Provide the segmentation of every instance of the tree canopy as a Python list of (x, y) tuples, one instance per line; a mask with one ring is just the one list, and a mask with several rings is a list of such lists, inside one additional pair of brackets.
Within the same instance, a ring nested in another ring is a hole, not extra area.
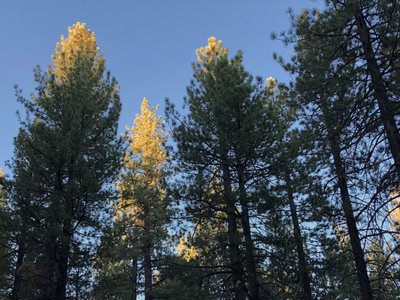
[(251, 75), (245, 68), (242, 50), (233, 55), (216, 37), (210, 37), (206, 45), (193, 52), (193, 75), (186, 90), (183, 107), (176, 107), (172, 100), (166, 99), (165, 118), (144, 98), (131, 126), (120, 137), (117, 132), (121, 105), (117, 81), (106, 71), (105, 58), (101, 55), (94, 33), (83, 23), (75, 23), (57, 45), (47, 71), (35, 68), (36, 91), (28, 99), (16, 88), (17, 99), (25, 106), (26, 118), (19, 114), (20, 128), (14, 142), (14, 155), (9, 164), (10, 174), (0, 174), (0, 298), (9, 299), (278, 299), (398, 299), (400, 295), (400, 205), (399, 196), (400, 132), (398, 76), (399, 72), (399, 23), (400, 5), (395, 1), (336, 1), (328, 1), (325, 11), (311, 10), (291, 18), (290, 29), (282, 35), (284, 42), (294, 44), (294, 55), (289, 61), (276, 54), (275, 58), (292, 77), (293, 81), (284, 85), (268, 73), (265, 78)]

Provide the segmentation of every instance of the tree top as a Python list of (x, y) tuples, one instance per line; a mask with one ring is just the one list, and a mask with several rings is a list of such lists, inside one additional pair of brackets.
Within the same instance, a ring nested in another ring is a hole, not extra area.
[(227, 48), (222, 48), (222, 41), (220, 40), (217, 42), (216, 38), (212, 36), (208, 40), (208, 45), (199, 49), (196, 50), (196, 54), (198, 58), (198, 62), (201, 64), (208, 63), (210, 63), (212, 60), (217, 59), (222, 56), (226, 57), (228, 54), (229, 49)]
[(64, 81), (66, 74), (71, 67), (76, 65), (84, 59), (98, 66), (104, 61), (104, 58), (98, 54), (99, 48), (96, 43), (96, 40), (94, 32), (87, 28), (85, 23), (76, 22), (77, 23), (68, 28), (68, 37), (61, 36), (61, 41), (57, 43), (55, 50), (55, 55), (52, 56), (52, 60), (54, 65), (50, 72), (54, 73), (60, 82)]

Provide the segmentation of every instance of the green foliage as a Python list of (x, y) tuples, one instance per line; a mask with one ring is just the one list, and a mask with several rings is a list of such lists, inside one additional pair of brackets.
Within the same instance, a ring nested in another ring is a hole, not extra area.
[[(221, 43), (216, 44), (215, 38), (209, 38), (209, 44), (199, 57), (199, 63), (193, 65), (195, 78), (187, 89), (188, 97), (184, 100), (190, 112), (179, 124), (174, 123), (176, 112), (171, 104), (167, 109), (167, 114), (173, 123), (173, 136), (177, 144), (177, 161), (188, 176), (183, 184), (188, 186), (185, 192), (187, 210), (193, 218), (196, 230), (193, 239), (193, 245), (201, 256), (218, 258), (215, 262), (205, 259), (203, 267), (213, 267), (218, 264), (221, 274), (232, 272), (233, 281), (238, 280), (240, 287), (235, 287), (230, 278), (222, 277), (221, 288), (240, 297), (238, 290), (244, 291), (244, 283), (249, 284), (250, 292), (257, 294), (258, 285), (256, 272), (257, 264), (254, 260), (254, 242), (251, 236), (249, 210), (260, 201), (251, 195), (257, 191), (253, 188), (263, 177), (268, 176), (267, 168), (275, 146), (274, 142), (282, 136), (283, 125), (278, 114), (280, 98), (267, 97), (271, 90), (266, 90), (260, 78), (255, 79), (242, 67), (242, 53), (240, 52), (232, 59), (227, 59), (227, 51), (216, 50), (221, 47)], [(206, 231), (207, 226), (215, 226), (218, 231)], [(242, 264), (246, 265), (244, 272)]]
[(141, 250), (133, 241), (131, 235), (123, 239), (121, 237), (125, 235), (128, 230), (121, 227), (122, 222), (114, 223), (114, 227), (108, 227), (104, 229), (100, 246), (97, 253), (97, 258), (94, 266), (96, 270), (96, 281), (94, 286), (93, 293), (97, 299), (131, 299), (131, 294), (139, 288), (136, 283), (138, 275), (137, 266), (137, 261), (140, 254)]
[[(120, 173), (118, 184), (120, 195), (119, 202), (112, 202), (114, 218), (114, 222), (111, 228), (107, 228), (102, 238), (102, 242), (98, 253), (96, 293), (123, 299), (129, 298), (132, 294), (139, 295), (143, 290), (138, 288), (142, 284), (140, 277), (145, 274), (145, 285), (152, 289), (154, 273), (156, 266), (153, 262), (162, 260), (162, 256), (157, 253), (163, 253), (164, 243), (167, 235), (165, 227), (169, 220), (168, 199), (165, 194), (166, 181), (168, 173), (169, 163), (164, 146), (167, 136), (163, 131), (163, 123), (160, 117), (156, 117), (156, 110), (150, 107), (148, 101), (144, 98), (141, 109), (141, 114), (136, 116), (133, 127), (128, 129), (125, 138), (127, 145), (123, 168)], [(149, 297), (150, 292), (145, 289), (145, 296)]]
[(0, 298), (4, 297), (5, 299), (7, 292), (11, 285), (11, 282), (9, 274), (11, 268), (12, 250), (10, 242), (11, 238), (12, 231), (11, 224), (11, 213), (7, 203), (8, 203), (8, 196), (9, 194), (7, 190), (8, 185), (2, 170), (0, 167), (0, 226), (1, 230), (0, 235)]
[[(119, 114), (121, 108), (116, 81), (108, 74), (104, 76), (104, 59), (99, 59), (96, 48), (89, 42), (91, 51), (86, 51), (86, 37), (92, 36), (85, 26), (78, 23), (70, 32), (70, 37), (64, 41), (62, 48), (53, 59), (54, 63), (62, 58), (68, 62), (65, 66), (59, 62), (54, 68), (50, 65), (47, 73), (42, 73), (40, 69), (36, 69), (37, 95), (26, 101), (17, 90), (18, 100), (25, 105), (28, 117), (22, 124), (19, 133), (15, 140), (15, 154), (12, 166), (14, 175), (14, 190), (12, 205), (22, 221), (19, 234), (24, 236), (23, 245), (28, 254), (17, 271), (23, 273), (24, 285), (21, 289), (31, 289), (30, 297), (37, 295), (59, 299), (66, 296), (66, 288), (69, 283), (69, 274), (76, 268), (89, 268), (95, 235), (103, 223), (105, 209), (114, 192), (111, 185), (115, 179), (120, 165), (121, 155), (121, 142), (116, 138)], [(78, 45), (68, 50), (73, 41), (79, 41)], [(40, 277), (44, 282), (36, 283)]]
[(154, 296), (169, 299), (175, 299), (178, 294), (180, 299), (219, 299), (225, 295), (224, 292), (220, 287), (221, 275), (217, 270), (214, 274), (203, 267), (204, 263), (197, 259), (189, 261), (175, 255), (170, 255), (165, 258), (164, 263), (160, 268), (160, 284), (154, 288)]
[[(121, 107), (117, 82), (105, 70), (105, 60), (99, 53), (94, 33), (78, 22), (69, 29), (69, 37), (61, 38), (47, 72), (35, 70), (36, 92), (28, 101), (17, 89), (17, 98), (25, 106), (27, 114), (15, 139), (15, 154), (11, 165), (13, 180), (6, 180), (0, 171), (0, 298), (23, 299), (136, 299), (144, 295), (145, 299), (361, 299), (396, 299), (399, 295), (398, 179), (400, 167), (399, 99), (400, 5), (393, 1), (327, 1), (326, 11), (303, 11), (301, 15), (292, 18), (292, 28), (285, 41), (294, 43), (295, 54), (290, 63), (277, 59), (296, 80), (289, 88), (271, 77), (265, 83), (244, 70), (242, 52), (230, 59), (221, 41), (211, 36), (206, 47), (197, 50), (197, 63), (193, 63), (193, 76), (183, 103), (187, 113), (184, 117), (167, 101), (167, 115), (175, 142), (174, 163), (170, 162), (165, 145), (168, 138), (161, 118), (145, 99), (133, 125), (120, 140), (116, 136)], [(176, 164), (175, 185), (170, 182), (171, 166)]]
[[(352, 285), (348, 278), (357, 278), (355, 268), (360, 272), (362, 261), (365, 261), (365, 247), (355, 240), (361, 239), (363, 245), (370, 242), (369, 236), (385, 234), (385, 217), (381, 217), (385, 210), (389, 193), (393, 185), (397, 186), (396, 175), (398, 157), (399, 133), (392, 113), (396, 114), (393, 104), (398, 97), (396, 89), (388, 89), (391, 78), (396, 72), (393, 68), (386, 72), (382, 72), (386, 67), (398, 59), (391, 54), (382, 55), (383, 48), (387, 47), (396, 52), (397, 46), (387, 41), (395, 39), (391, 33), (398, 25), (391, 22), (391, 17), (398, 15), (399, 5), (383, 1), (329, 1), (326, 11), (305, 11), (292, 22), (292, 35), (288, 35), (286, 41), (296, 41), (295, 49), (296, 53), (291, 63), (284, 63), (282, 58), (278, 59), (287, 70), (296, 76), (296, 103), (303, 110), (302, 121), (303, 127), (313, 133), (314, 150), (309, 153), (316, 154), (316, 162), (322, 175), (326, 176), (325, 192), (332, 195), (330, 200), (332, 208), (337, 207), (335, 197), (340, 198), (341, 211), (326, 212), (326, 216), (333, 216), (334, 224), (341, 224), (346, 220), (347, 228), (343, 230), (343, 236), (348, 240), (347, 247), (351, 245), (352, 251), (345, 251), (345, 245), (337, 248), (335, 243), (326, 243), (330, 238), (322, 240), (327, 262), (324, 266), (325, 275), (332, 276), (325, 291), (328, 297), (344, 298), (357, 295), (357, 285)], [(369, 280), (362, 276), (358, 276), (364, 299), (371, 299), (372, 295), (368, 292)], [(357, 264), (351, 262), (352, 253)], [(347, 254), (337, 255), (339, 250)], [(364, 268), (364, 274), (372, 270)], [(386, 4), (390, 9), (389, 11), (383, 8)], [(375, 32), (385, 32), (382, 36)]]

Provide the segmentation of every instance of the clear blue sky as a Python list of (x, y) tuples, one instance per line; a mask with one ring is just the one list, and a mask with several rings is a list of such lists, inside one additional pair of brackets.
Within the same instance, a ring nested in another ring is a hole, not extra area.
[(121, 90), (122, 111), (120, 121), (120, 133), (124, 132), (125, 125), (132, 125), (135, 115), (139, 110), (143, 97), (147, 98), (151, 105), (160, 105), (160, 114), (164, 113), (164, 101), (167, 97), (179, 107), (186, 92), (186, 88), (192, 76), (191, 62), (196, 61), (195, 50), (207, 44), (208, 37), (214, 36), (223, 42), (223, 46), (229, 48), (231, 56), (241, 49), (244, 53), (244, 66), (252, 74), (267, 78), (271, 76), (285, 83), (291, 79), (272, 58), (273, 51), (288, 58), (292, 52), (292, 47), (284, 47), (280, 41), (271, 41), (270, 36), (271, 32), (280, 32), (289, 28), (290, 21), (287, 11), (290, 6), (298, 15), (302, 8), (324, 7), (324, 1), (298, 0), (182, 0), (82, 1), (78, 0), (60, 1), (44, 1), (0, 0), (0, 166), (9, 174), (9, 169), (4, 168), (5, 161), (11, 159), (13, 154), (13, 138), (17, 133), (19, 125), (16, 115), (17, 110), (24, 111), (23, 107), (16, 102), (13, 85), (18, 84), (27, 98), (35, 88), (32, 69), (39, 64), (45, 71), (61, 35), (67, 36), (67, 28), (77, 22), (85, 23), (95, 34), (101, 53), (106, 59), (107, 68), (119, 83)]

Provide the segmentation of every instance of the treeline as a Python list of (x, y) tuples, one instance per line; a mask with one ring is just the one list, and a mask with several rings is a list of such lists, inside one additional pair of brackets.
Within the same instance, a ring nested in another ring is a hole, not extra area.
[(9, 165), (11, 176), (0, 175), (0, 297), (6, 299), (326, 299), (398, 299), (400, 295), (400, 210), (399, 189), (400, 167), (400, 4), (396, 1), (328, 0), (326, 11), (305, 11), (299, 16), (292, 16), (290, 31), (273, 37), (295, 45), (295, 53), (289, 63), (277, 55), (276, 59), (292, 76), (293, 82), (286, 86), (270, 76), (266, 81), (251, 75), (243, 68), (241, 51), (233, 56), (212, 36), (205, 47), (196, 51), (197, 58), (182, 110), (166, 99), (165, 122), (145, 98), (133, 124), (121, 138), (116, 134), (121, 107), (118, 84), (105, 69), (105, 60), (99, 53), (94, 34), (79, 22), (69, 29), (69, 36), (60, 40), (48, 71), (35, 70), (36, 94), (26, 100), (17, 88), (17, 98), (27, 110), (14, 144), (14, 155)]

